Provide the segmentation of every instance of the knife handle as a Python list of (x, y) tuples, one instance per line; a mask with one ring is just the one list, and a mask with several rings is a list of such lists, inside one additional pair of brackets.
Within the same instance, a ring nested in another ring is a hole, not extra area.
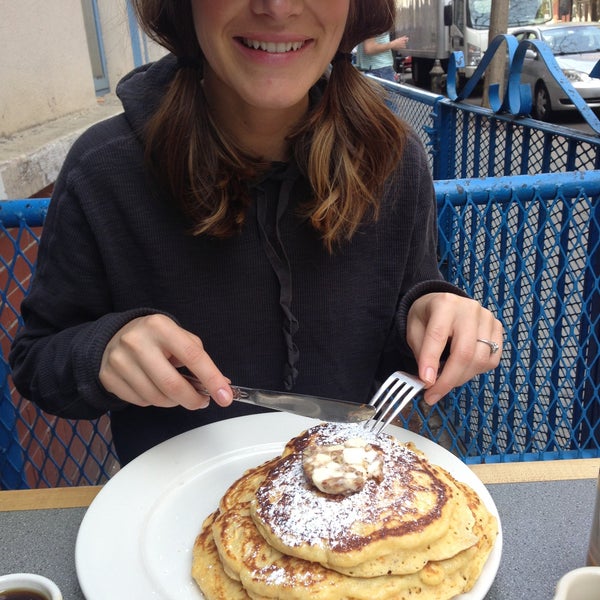
[[(198, 378), (192, 375), (179, 371), (182, 376), (193, 386), (196, 391), (203, 395), (211, 396), (208, 391)], [(248, 393), (243, 389), (236, 386), (230, 384), (233, 394), (233, 400), (247, 400), (249, 397)]]

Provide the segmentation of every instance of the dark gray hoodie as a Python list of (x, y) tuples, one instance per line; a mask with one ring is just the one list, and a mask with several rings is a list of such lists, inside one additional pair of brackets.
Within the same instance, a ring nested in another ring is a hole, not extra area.
[(206, 423), (257, 411), (239, 403), (223, 409), (215, 405), (193, 412), (180, 408), (142, 408), (125, 403), (104, 389), (97, 376), (106, 344), (123, 325), (139, 316), (159, 312), (172, 316), (181, 326), (198, 335), (222, 372), (240, 385), (308, 393), (366, 402), (382, 369), (407, 368), (412, 356), (404, 341), (405, 318), (411, 302), (426, 291), (460, 291), (441, 280), (436, 261), (437, 227), (432, 183), (424, 150), (415, 135), (410, 137), (403, 160), (386, 185), (379, 222), (365, 224), (353, 238), (329, 254), (314, 231), (295, 209), (310, 193), (310, 186), (294, 164), (275, 164), (265, 179), (251, 187), (253, 201), (242, 234), (227, 241), (187, 234), (190, 225), (174, 204), (158, 192), (145, 169), (139, 134), (177, 68), (171, 56), (131, 73), (117, 87), (125, 113), (91, 127), (72, 147), (57, 181), (40, 245), (38, 266), (32, 288), (22, 307), (25, 326), (16, 339), (9, 357), (18, 391), (48, 412), (70, 418), (93, 418), (110, 411), (115, 448), (124, 463), (166, 438)]

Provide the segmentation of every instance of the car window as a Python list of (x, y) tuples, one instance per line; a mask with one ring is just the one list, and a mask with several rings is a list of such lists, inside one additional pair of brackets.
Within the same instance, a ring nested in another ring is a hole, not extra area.
[(599, 32), (594, 34), (590, 36), (590, 48), (596, 51), (600, 50), (600, 30)]
[(600, 50), (600, 29), (593, 27), (584, 27), (580, 28), (562, 28), (543, 32), (543, 40), (552, 50), (555, 55), (570, 54), (574, 54), (597, 51)]

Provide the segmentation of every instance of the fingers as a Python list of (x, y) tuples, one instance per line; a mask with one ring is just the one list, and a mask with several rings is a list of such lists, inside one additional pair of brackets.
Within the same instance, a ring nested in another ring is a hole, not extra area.
[[(454, 388), (461, 385), (478, 374), (498, 367), (502, 350), (503, 329), (501, 324), (490, 311), (481, 306), (478, 302), (455, 295), (445, 294), (430, 294), (419, 299), (409, 313), (409, 321), (407, 329), (407, 340), (414, 352), (419, 366), (419, 376), (427, 383), (424, 398), (428, 404), (434, 404)], [(449, 344), (449, 354), (441, 368), (440, 360)], [(490, 351), (497, 346), (497, 351)]]
[[(452, 390), (470, 380), (477, 375), (490, 370), (498, 366), (502, 347), (502, 343), (498, 341), (498, 350), (491, 354), (489, 345), (479, 342), (474, 338), (469, 340), (462, 340), (456, 343), (452, 342), (449, 357), (444, 363), (434, 384), (427, 389), (424, 396), (425, 400), (428, 404), (433, 405)], [(501, 339), (501, 335), (493, 339)]]
[(159, 367), (158, 362), (155, 369), (149, 373), (139, 366), (129, 364), (126, 369), (120, 369), (115, 361), (113, 365), (116, 376), (111, 391), (126, 401), (139, 406), (149, 406), (172, 407), (180, 405), (188, 409), (193, 410), (204, 408), (209, 405), (209, 396), (190, 386), (180, 373), (166, 362), (164, 368)]
[(116, 368), (111, 370), (104, 370), (101, 374), (101, 381), (106, 389), (128, 403), (140, 406), (150, 406), (152, 405), (166, 407), (177, 406), (176, 401), (159, 393), (159, 390), (144, 376), (134, 376), (130, 369), (125, 373), (119, 373)]
[[(440, 369), (440, 362), (448, 344), (452, 337), (453, 325), (450, 316), (458, 310), (458, 300), (464, 300), (453, 294), (428, 294), (415, 301), (409, 312), (407, 327), (407, 341), (412, 349), (419, 366), (419, 376), (427, 385), (428, 390), (436, 383)], [(474, 325), (466, 318), (462, 329), (469, 335), (469, 329), (475, 332)]]
[(177, 370), (176, 366), (185, 365), (200, 379), (216, 402), (223, 406), (231, 404), (232, 396), (228, 379), (224, 377), (206, 352), (200, 338), (181, 328), (165, 315), (151, 315), (133, 320), (119, 331), (110, 341), (104, 353), (99, 377), (105, 388), (127, 402), (141, 406), (149, 405), (167, 407), (179, 405), (194, 410), (208, 406), (209, 397), (193, 387)]

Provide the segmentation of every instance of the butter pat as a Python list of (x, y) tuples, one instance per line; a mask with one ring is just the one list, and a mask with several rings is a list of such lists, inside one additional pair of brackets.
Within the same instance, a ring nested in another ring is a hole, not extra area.
[(383, 458), (382, 451), (360, 438), (352, 438), (343, 444), (327, 445), (310, 444), (303, 452), (303, 469), (308, 482), (325, 494), (338, 495), (349, 495), (360, 491), (369, 479), (379, 482), (383, 479)]

